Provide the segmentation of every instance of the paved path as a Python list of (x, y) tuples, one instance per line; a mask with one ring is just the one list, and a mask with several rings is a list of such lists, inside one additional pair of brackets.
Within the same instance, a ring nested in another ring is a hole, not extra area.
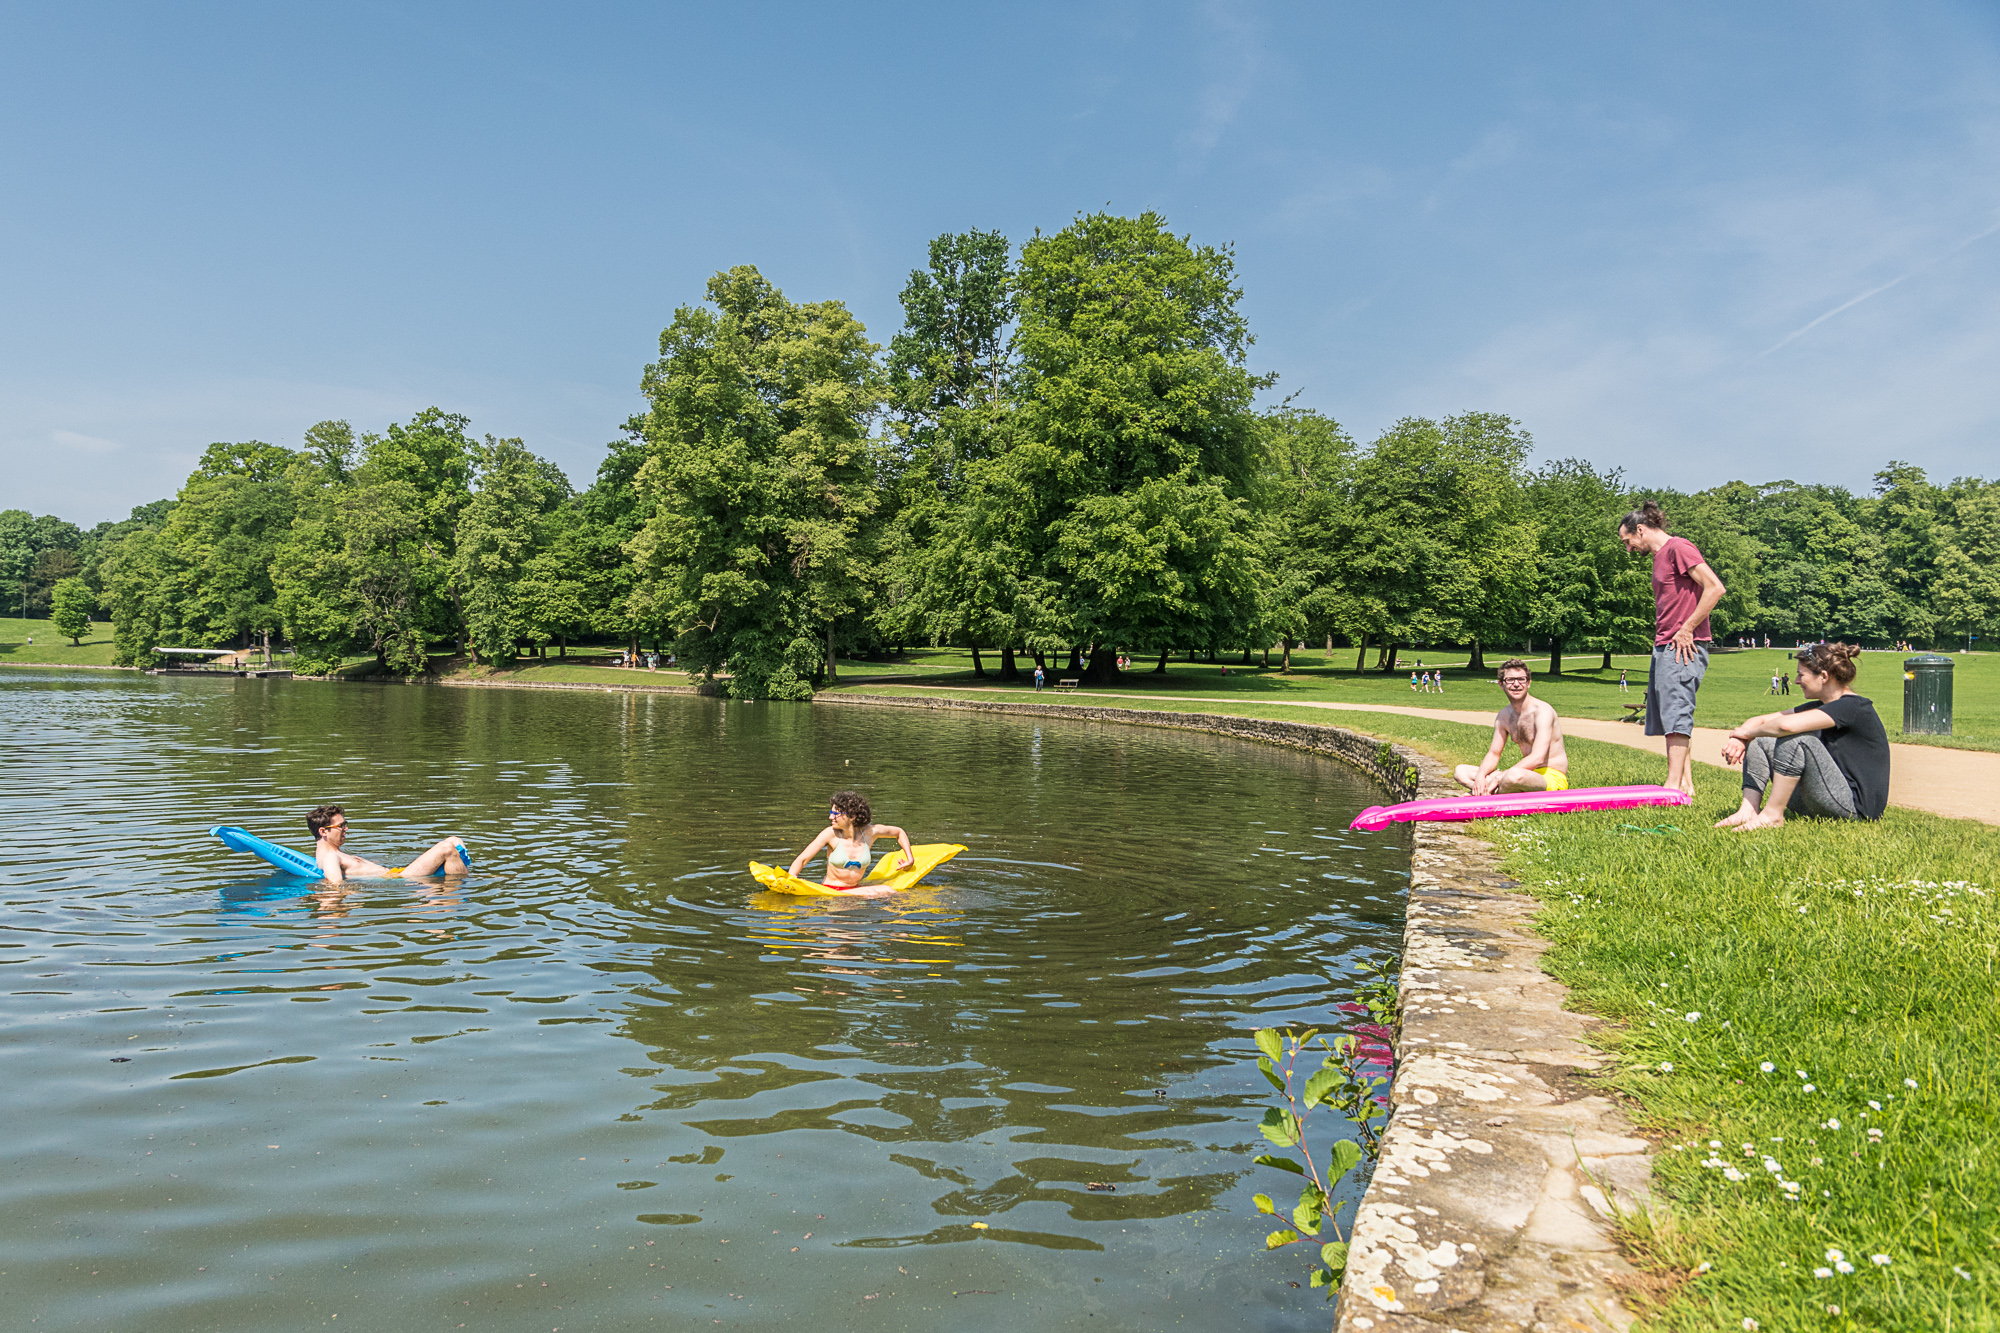
[[(2000, 824), (2000, 753), (1892, 743), (1891, 805)], [(1110, 699), (1152, 700), (1211, 704), (1252, 703), (1338, 711), (1374, 712), (1491, 726), (1495, 715), (1491, 712), (1353, 703), (1116, 693), (1093, 690), (1077, 696), (1078, 701)], [(1619, 744), (1660, 755), (1662, 778), (1666, 770), (1662, 738), (1644, 736), (1639, 724), (1564, 717), (1561, 725), (1568, 736)], [(1697, 727), (1692, 737), (1692, 752), (1697, 760), (1722, 767), (1721, 748), (1727, 729)], [(986, 687), (921, 687), (1017, 694), (1021, 691)]]

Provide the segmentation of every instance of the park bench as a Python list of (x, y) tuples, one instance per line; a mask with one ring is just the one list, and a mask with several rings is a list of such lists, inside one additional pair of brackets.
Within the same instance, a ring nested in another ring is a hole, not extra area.
[(1059, 679), (1053, 687), (1058, 690), (1077, 690), (1080, 685), (1080, 678), (1070, 678), (1068, 679)]
[(1622, 705), (1626, 712), (1620, 721), (1636, 723), (1642, 721), (1646, 706), (1643, 700), (1636, 702), (1629, 702)]

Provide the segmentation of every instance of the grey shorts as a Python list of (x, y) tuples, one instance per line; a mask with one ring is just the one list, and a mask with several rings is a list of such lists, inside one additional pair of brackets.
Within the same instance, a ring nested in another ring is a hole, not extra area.
[(1657, 646), (1653, 651), (1645, 696), (1646, 712), (1644, 734), (1651, 737), (1673, 734), (1691, 735), (1693, 728), (1697, 692), (1705, 673), (1708, 657), (1708, 645), (1697, 642), (1693, 660), (1678, 662), (1672, 644)]

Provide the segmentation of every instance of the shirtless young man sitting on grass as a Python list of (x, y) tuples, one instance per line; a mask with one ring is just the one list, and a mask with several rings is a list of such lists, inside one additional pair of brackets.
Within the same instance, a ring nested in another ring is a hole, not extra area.
[[(1510, 701), (1496, 715), (1493, 739), (1487, 755), (1479, 765), (1459, 764), (1454, 772), (1457, 781), (1475, 795), (1568, 790), (1567, 759), (1559, 719), (1551, 705), (1530, 695), (1531, 673), (1525, 661), (1511, 658), (1500, 666), (1497, 679)], [(1510, 740), (1521, 750), (1520, 762), (1512, 768), (1499, 768), (1507, 744)]]
[(327, 804), (314, 809), (306, 817), (307, 826), (315, 839), (314, 858), (327, 882), (337, 884), (352, 878), (419, 877), (442, 873), (446, 875), (463, 875), (470, 865), (462, 840), (454, 836), (442, 839), (403, 868), (390, 868), (342, 851), (347, 828), (343, 807)]

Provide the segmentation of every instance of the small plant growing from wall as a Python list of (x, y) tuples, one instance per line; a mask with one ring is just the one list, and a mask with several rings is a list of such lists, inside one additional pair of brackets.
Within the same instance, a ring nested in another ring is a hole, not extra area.
[[(1267, 1251), (1297, 1244), (1317, 1244), (1319, 1262), (1311, 1275), (1311, 1287), (1327, 1287), (1329, 1300), (1343, 1279), (1351, 1231), (1338, 1223), (1345, 1201), (1332, 1201), (1333, 1190), (1363, 1162), (1373, 1163), (1379, 1156), (1388, 1110), (1384, 1091), (1393, 1069), (1399, 990), (1394, 957), (1385, 956), (1363, 964), (1354, 1000), (1341, 1003), (1339, 1009), (1365, 1018), (1353, 1031), (1328, 1038), (1313, 1028), (1298, 1034), (1272, 1027), (1256, 1031), (1260, 1070), (1284, 1101), (1266, 1110), (1260, 1127), (1264, 1137), (1279, 1147), (1296, 1152), (1299, 1159), (1267, 1153), (1254, 1158), (1257, 1164), (1305, 1177), (1297, 1204), (1290, 1212), (1291, 1225), (1272, 1232), (1264, 1238)], [(1351, 1126), (1355, 1137), (1337, 1137), (1316, 1156), (1307, 1139), (1307, 1118), (1321, 1110), (1330, 1110)], [(1278, 1215), (1278, 1204), (1261, 1192), (1253, 1200), (1261, 1213)], [(1320, 1067), (1308, 1073), (1304, 1065), (1318, 1054)]]

